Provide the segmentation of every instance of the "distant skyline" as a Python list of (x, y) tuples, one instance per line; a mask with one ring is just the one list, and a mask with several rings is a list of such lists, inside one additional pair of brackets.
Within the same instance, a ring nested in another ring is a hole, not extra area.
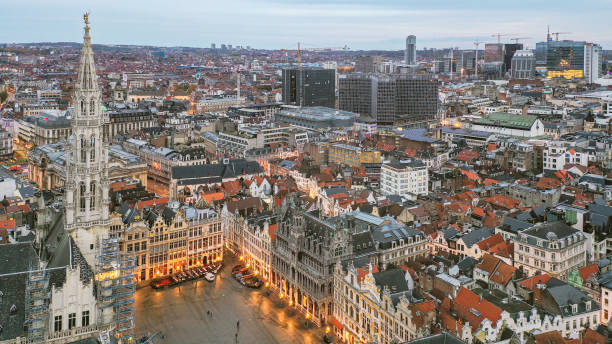
[(520, 0), (489, 3), (479, 0), (450, 1), (446, 0), (414, 1), (410, 0), (353, 0), (262, 0), (206, 1), (188, 0), (180, 1), (140, 0), (108, 1), (46, 0), (20, 0), (3, 3), (0, 18), (0, 43), (63, 42), (80, 42), (82, 38), (82, 13), (91, 11), (92, 40), (96, 44), (120, 44), (166, 46), (210, 47), (211, 43), (239, 45), (262, 49), (294, 49), (299, 40), (305, 48), (349, 46), (353, 50), (402, 50), (405, 46), (405, 36), (412, 34), (417, 35), (417, 49), (458, 47), (465, 49), (474, 49), (473, 41), (498, 42), (491, 34), (498, 33), (511, 34), (502, 38), (502, 42), (509, 43), (511, 37), (531, 37), (520, 41), (533, 50), (536, 42), (545, 41), (547, 24), (554, 31), (573, 32), (569, 34), (560, 35), (560, 39), (586, 40), (600, 44), (605, 49), (612, 49), (612, 28), (608, 20), (612, 15), (612, 7), (609, 0), (568, 1)]

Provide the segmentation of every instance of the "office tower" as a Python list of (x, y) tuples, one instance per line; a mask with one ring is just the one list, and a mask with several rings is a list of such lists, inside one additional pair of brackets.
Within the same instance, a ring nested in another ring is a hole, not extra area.
[(409, 35), (406, 39), (406, 45), (404, 57), (404, 61), (406, 65), (416, 65), (416, 36), (412, 35)]
[(355, 62), (355, 72), (368, 73), (374, 73), (378, 71), (378, 67), (382, 62), (382, 56), (358, 56)]
[(498, 43), (488, 43), (486, 44), (485, 45), (485, 53), (484, 58), (485, 62), (503, 62), (503, 56), (504, 44)]
[(339, 79), (339, 108), (373, 118), (379, 124), (388, 125), (398, 121), (415, 124), (424, 123), (434, 118), (438, 109), (438, 84), (425, 76), (401, 75), (376, 75), (351, 74)]
[(587, 82), (592, 83), (596, 82), (596, 80), (602, 76), (602, 49), (600, 45), (592, 43), (586, 43), (584, 47), (584, 77)]
[(547, 66), (546, 65), (547, 51), (549, 41), (546, 42), (540, 42), (536, 43), (536, 50), (535, 54), (536, 62), (536, 66), (543, 67)]
[(511, 44), (504, 44), (503, 60), (505, 68), (508, 72), (511, 68), (511, 61), (516, 51), (524, 49), (523, 48), (523, 44), (518, 43), (515, 43)]
[(503, 61), (497, 61), (493, 62), (486, 62), (483, 64), (482, 73), (486, 81), (487, 80), (498, 80), (503, 79), (506, 71)]
[(293, 68), (282, 70), (283, 103), (302, 106), (323, 106), (333, 108), (335, 107), (335, 70), (331, 69), (313, 68)]
[(215, 43), (211, 43), (211, 49), (215, 50), (216, 48), (216, 44)]
[(567, 79), (584, 77), (584, 68), (585, 62), (584, 58), (586, 41), (577, 41), (566, 40), (562, 41), (549, 41), (547, 45), (547, 56), (546, 60), (547, 78), (562, 77)]
[(511, 72), (512, 78), (517, 79), (533, 79), (535, 76), (536, 59), (535, 56), (531, 50), (517, 50), (511, 60)]

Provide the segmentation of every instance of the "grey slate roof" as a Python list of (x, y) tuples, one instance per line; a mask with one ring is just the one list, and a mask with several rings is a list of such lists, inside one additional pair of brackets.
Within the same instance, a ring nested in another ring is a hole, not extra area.
[(441, 333), (417, 339), (407, 342), (409, 344), (462, 344), (465, 343), (453, 335), (447, 332)]
[[(599, 305), (593, 300), (587, 294), (568, 284), (564, 283), (560, 285), (551, 287), (547, 283), (547, 287), (543, 292), (545, 298), (550, 295), (555, 304), (556, 309), (560, 315), (564, 317), (569, 316), (574, 316), (578, 314), (596, 311), (600, 309)], [(572, 312), (572, 305), (577, 304), (577, 312)], [(586, 304), (589, 300), (591, 305), (590, 311), (586, 309)]]
[[(234, 178), (243, 175), (263, 173), (264, 171), (262, 167), (255, 161), (248, 161), (244, 159), (235, 159), (226, 164), (221, 163), (215, 164), (210, 164), (187, 166), (178, 166), (172, 167), (172, 178), (182, 180), (180, 179), (205, 180), (210, 179), (212, 183), (225, 178)], [(188, 185), (186, 181), (182, 181), (184, 185)]]
[(459, 269), (462, 273), (467, 274), (470, 276), (472, 275), (472, 272), (476, 265), (479, 263), (478, 260), (468, 256), (462, 260), (457, 263), (457, 265)]
[(522, 234), (528, 235), (528, 240), (530, 239), (529, 237), (534, 237), (546, 241), (550, 240), (556, 236), (556, 239), (562, 239), (570, 236), (579, 232), (579, 231), (569, 226), (563, 222), (559, 221), (551, 222), (540, 223), (536, 224), (529, 228), (523, 231)]
[(504, 229), (505, 230), (513, 233), (517, 233), (524, 229), (528, 228), (532, 226), (532, 224), (524, 221), (518, 220), (514, 218), (505, 216), (507, 217), (504, 217), (502, 225)]
[[(2, 295), (0, 298), (0, 324), (3, 328), (0, 332), (0, 341), (16, 338), (24, 333), (23, 325), (25, 318), (25, 296), (27, 273), (31, 268), (38, 268), (38, 257), (31, 243), (19, 243), (15, 244), (6, 244), (0, 245), (0, 291)], [(11, 312), (12, 305), (15, 305), (15, 310)]]
[(490, 228), (484, 227), (482, 228), (473, 230), (470, 232), (462, 236), (462, 238), (467, 247), (471, 247), (475, 244), (493, 235), (494, 234), (494, 230)]
[(382, 290), (385, 286), (389, 288), (391, 294), (401, 293), (409, 290), (407, 281), (405, 279), (405, 272), (401, 269), (391, 269), (372, 274), (374, 279), (377, 286)]

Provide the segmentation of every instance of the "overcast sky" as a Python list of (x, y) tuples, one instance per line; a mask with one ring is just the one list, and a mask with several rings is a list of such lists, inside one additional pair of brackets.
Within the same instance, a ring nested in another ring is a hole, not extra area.
[(348, 45), (352, 50), (367, 49), (403, 50), (405, 36), (412, 34), (417, 35), (417, 47), (449, 47), (472, 48), (474, 40), (497, 42), (491, 35), (498, 32), (511, 35), (501, 38), (506, 43), (512, 37), (532, 37), (524, 41), (534, 48), (535, 42), (545, 40), (547, 23), (551, 25), (551, 31), (565, 31), (573, 33), (559, 36), (563, 39), (585, 40), (599, 43), (606, 49), (612, 49), (612, 0), (502, 0), (367, 0), (215, 0), (10, 0), (0, 1), (0, 43), (82, 41), (82, 13), (89, 10), (93, 43), (209, 47), (212, 42), (272, 49), (293, 48), (299, 40), (306, 47), (332, 47)]

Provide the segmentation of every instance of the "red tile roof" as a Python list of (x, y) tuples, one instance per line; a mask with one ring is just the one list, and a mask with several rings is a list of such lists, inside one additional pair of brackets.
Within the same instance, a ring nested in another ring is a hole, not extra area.
[(473, 292), (463, 287), (459, 291), (451, 306), (457, 313), (457, 318), (463, 323), (469, 322), (473, 330), (476, 331), (480, 326), (481, 322), (485, 319), (489, 319), (494, 326), (501, 317), (502, 309), (494, 305)]
[(0, 229), (15, 229), (15, 221), (14, 219), (10, 219), (8, 220), (4, 220), (0, 221)]
[(606, 342), (606, 337), (603, 335), (595, 331), (590, 328), (587, 328), (583, 335), (582, 340), (582, 344), (605, 344)]
[(274, 241), (276, 239), (275, 232), (278, 226), (277, 224), (271, 224), (273, 225), (269, 225), (269, 235), (271, 239), (272, 240)]
[(473, 150), (463, 150), (457, 154), (456, 159), (462, 161), (470, 163), (471, 162), (475, 159), (479, 158), (480, 154), (477, 152)]
[(537, 275), (524, 280), (520, 282), (520, 285), (532, 291), (536, 289), (538, 284), (546, 284), (551, 278), (551, 276), (547, 274), (540, 274), (542, 275)]
[[(369, 266), (367, 266), (363, 268), (357, 268), (357, 279), (359, 283), (362, 283), (366, 275), (370, 272), (369, 270)], [(372, 273), (378, 273), (379, 271), (377, 265), (373, 265), (372, 268)]]
[(597, 264), (593, 263), (593, 264), (585, 266), (585, 267), (579, 269), (579, 272), (583, 281), (586, 281), (590, 275), (595, 274), (596, 276), (599, 272), (599, 270)]
[(556, 330), (552, 331), (537, 334), (534, 336), (535, 342), (537, 344), (567, 344), (567, 343), (566, 339), (562, 336), (560, 332)]
[(481, 250), (487, 252), (491, 254), (496, 254), (505, 257), (510, 257), (509, 246), (505, 241), (500, 233), (497, 233), (488, 238), (485, 239), (477, 243), (477, 244)]
[(518, 208), (521, 202), (521, 201), (508, 196), (501, 195), (497, 194), (499, 195), (494, 195), (489, 197), (485, 199), (486, 202), (491, 204), (491, 205), (507, 209), (508, 210), (514, 209)]
[(146, 207), (150, 207), (167, 204), (168, 202), (168, 197), (164, 197), (162, 198), (158, 198), (150, 200), (138, 201), (137, 203), (137, 207), (138, 209), (142, 209)]

